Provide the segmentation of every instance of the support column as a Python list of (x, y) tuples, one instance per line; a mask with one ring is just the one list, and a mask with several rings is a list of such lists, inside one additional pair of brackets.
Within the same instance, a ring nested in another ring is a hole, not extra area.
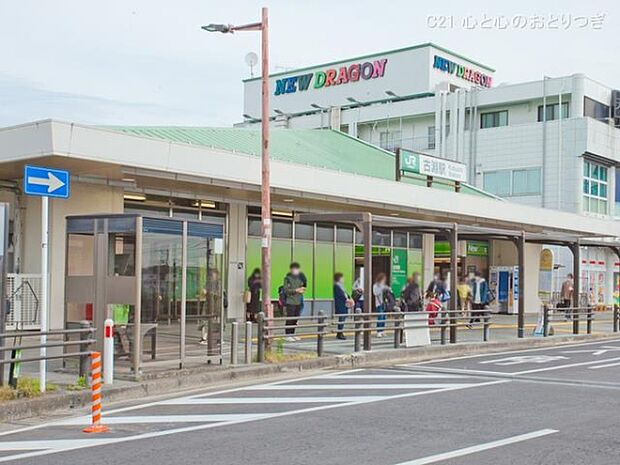
[[(372, 300), (373, 298), (372, 289), (372, 218), (369, 214), (369, 218), (363, 222), (362, 226), (364, 249), (364, 313), (368, 314), (372, 312)], [(370, 321), (366, 320), (364, 327), (365, 329), (363, 339), (364, 350), (368, 351), (371, 350), (371, 340)]]
[(569, 245), (573, 255), (573, 299), (572, 306), (574, 307), (573, 316), (573, 334), (579, 334), (579, 320), (578, 309), (580, 306), (580, 298), (581, 288), (580, 284), (581, 268), (581, 255), (579, 242)]
[(523, 231), (516, 241), (518, 256), (519, 291), (518, 313), (517, 324), (517, 334), (518, 338), (523, 338), (525, 334), (525, 305), (526, 301), (525, 268), (525, 251), (526, 245), (524, 232)]
[(451, 274), (450, 279), (450, 289), (451, 297), (449, 301), (449, 309), (451, 312), (449, 315), (450, 328), (449, 332), (450, 338), (450, 343), (456, 343), (457, 339), (456, 314), (457, 306), (458, 267), (458, 225), (454, 223), (449, 235), (450, 239)]

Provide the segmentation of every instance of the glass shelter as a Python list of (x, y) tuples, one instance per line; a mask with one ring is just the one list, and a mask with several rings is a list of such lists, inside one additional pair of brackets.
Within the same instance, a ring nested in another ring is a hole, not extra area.
[(133, 214), (115, 215), (71, 216), (67, 218), (67, 254), (65, 286), (65, 323), (67, 328), (78, 326), (82, 320), (90, 321), (97, 329), (97, 344), (99, 351), (103, 344), (103, 328), (106, 317), (113, 319), (115, 326), (115, 370), (127, 368), (139, 375), (142, 367), (158, 364), (177, 364), (182, 367), (190, 357), (200, 360), (221, 362), (223, 295), (222, 275), (224, 225), (169, 218), (154, 218)]

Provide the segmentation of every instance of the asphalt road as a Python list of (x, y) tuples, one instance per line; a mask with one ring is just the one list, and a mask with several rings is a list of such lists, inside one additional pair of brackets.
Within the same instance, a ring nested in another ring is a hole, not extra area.
[(142, 403), (107, 411), (104, 420), (111, 432), (91, 436), (80, 431), (87, 423), (86, 417), (63, 418), (54, 423), (10, 429), (0, 433), (0, 462), (26, 464), (108, 464), (163, 465), (192, 463), (273, 465), (284, 464), (337, 464), (412, 465), (432, 464), (562, 464), (615, 465), (620, 463), (620, 427), (617, 422), (620, 411), (620, 340), (449, 359), (425, 363), (343, 371), (328, 371), (310, 376)]

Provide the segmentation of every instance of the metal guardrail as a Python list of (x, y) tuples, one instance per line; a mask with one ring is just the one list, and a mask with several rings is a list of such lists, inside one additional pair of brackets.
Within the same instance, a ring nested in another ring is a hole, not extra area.
[[(317, 316), (283, 317), (266, 318), (261, 311), (257, 316), (257, 359), (260, 363), (264, 361), (266, 347), (269, 341), (284, 338), (292, 335), (286, 333), (286, 329), (307, 329), (311, 331), (304, 331), (303, 336), (316, 336), (317, 356), (322, 356), (324, 351), (324, 338), (328, 335), (333, 335), (345, 331), (354, 333), (354, 352), (362, 351), (362, 338), (365, 333), (377, 331), (393, 332), (394, 339), (393, 348), (399, 348), (402, 342), (404, 332), (409, 329), (440, 328), (440, 344), (447, 344), (449, 329), (461, 327), (478, 327), (483, 329), (482, 341), (489, 341), (491, 314), (490, 310), (479, 310), (474, 313), (464, 314), (459, 310), (440, 310), (425, 323), (408, 321), (404, 318), (407, 313), (401, 311), (397, 308), (394, 312), (381, 312), (363, 313), (360, 309), (356, 309), (355, 313), (341, 314), (334, 314), (330, 319), (320, 310)], [(292, 320), (297, 320), (297, 324), (287, 324)], [(420, 315), (425, 312), (415, 312)]]
[(608, 307), (612, 312), (612, 317), (607, 319), (603, 318), (597, 318), (595, 310), (593, 306), (581, 307), (555, 307), (543, 306), (543, 328), (542, 330), (543, 336), (547, 337), (551, 335), (552, 323), (567, 322), (572, 323), (572, 333), (578, 336), (582, 320), (586, 323), (586, 334), (592, 334), (592, 326), (594, 321), (601, 322), (612, 322), (612, 331), (617, 333), (620, 329), (620, 309), (618, 306)]
[[(80, 361), (79, 366), (79, 376), (87, 376), (89, 367), (89, 358), (91, 354), (90, 346), (96, 343), (96, 329), (88, 322), (83, 322), (81, 328), (77, 329), (52, 330), (43, 332), (39, 331), (25, 331), (0, 333), (0, 340), (6, 344), (0, 347), (0, 369), (3, 369), (4, 365), (11, 364), (10, 372), (13, 372), (16, 364), (45, 360), (62, 359), (75, 357), (79, 357)], [(21, 351), (28, 350), (47, 348), (70, 347), (78, 346), (77, 351), (53, 355), (21, 357)], [(48, 341), (44, 344), (29, 343), (25, 344), (21, 343), (23, 338), (39, 338), (42, 336), (63, 336), (64, 341)], [(74, 340), (69, 340), (67, 336), (78, 335), (80, 339)], [(7, 340), (12, 339), (17, 343), (10, 345), (6, 345)], [(11, 353), (10, 358), (4, 358), (7, 352)]]

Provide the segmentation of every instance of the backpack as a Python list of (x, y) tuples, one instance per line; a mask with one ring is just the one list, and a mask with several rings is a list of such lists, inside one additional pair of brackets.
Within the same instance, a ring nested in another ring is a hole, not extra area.
[(286, 304), (286, 293), (283, 285), (278, 288), (278, 302), (281, 307), (284, 308)]
[(396, 300), (391, 288), (387, 287), (383, 292), (384, 307), (386, 312), (392, 312), (394, 309), (396, 305)]

